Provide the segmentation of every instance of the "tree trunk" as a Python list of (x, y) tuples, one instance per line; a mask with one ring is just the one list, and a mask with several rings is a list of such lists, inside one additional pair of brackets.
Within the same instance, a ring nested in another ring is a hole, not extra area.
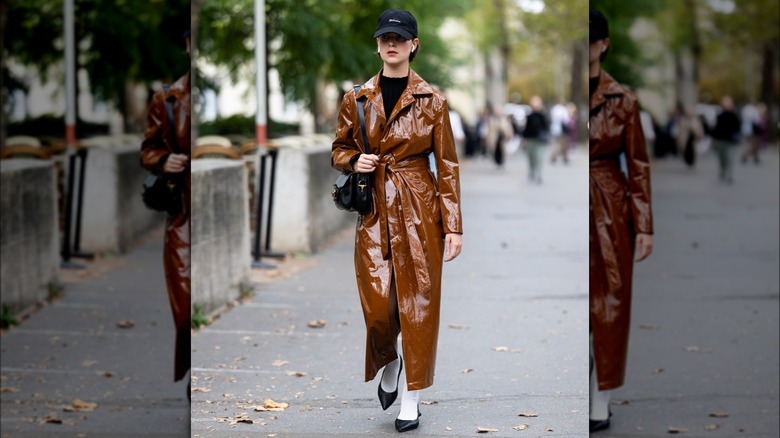
[[(584, 80), (585, 82), (585, 72), (587, 71), (586, 44), (585, 40), (577, 40), (572, 45), (572, 60), (570, 92), (570, 101), (576, 105), (579, 120), (587, 120), (582, 116), (588, 113), (587, 102), (586, 98)], [(578, 122), (577, 127), (579, 133), (580, 124)], [(581, 137), (578, 134), (577, 138)]]
[[(4, 50), (0, 50), (0, 101), (2, 104), (0, 107), (0, 146), (5, 145), (5, 141), (7, 129), (7, 120), (8, 116), (5, 103), (8, 102), (9, 97), (6, 92), (2, 71), (2, 67), (5, 66), (5, 59), (3, 59), (3, 54)], [(8, 12), (8, 3), (4, 1), (0, 1), (0, 48), (5, 48), (5, 39), (6, 19)]]
[[(197, 45), (198, 25), (199, 13), (202, 0), (192, 0), (191, 5), (191, 23), (190, 28), (191, 50), (190, 57), (191, 61), (190, 70), (191, 77), (190, 81), (191, 93), (191, 102), (198, 102), (197, 87), (193, 86), (196, 82), (197, 71), (194, 67), (193, 59), (196, 59), (197, 53)], [(199, 115), (191, 111), (191, 141), (193, 145), (196, 143), (198, 136), (198, 127)], [(197, 107), (193, 103), (192, 107)]]
[(775, 54), (778, 48), (775, 41), (764, 41), (762, 49), (762, 60), (760, 96), (760, 101), (767, 105), (769, 119), (768, 122), (768, 127), (771, 139), (778, 139), (777, 117), (778, 115), (774, 110), (774, 98), (776, 90), (774, 90), (774, 72), (776, 64)]

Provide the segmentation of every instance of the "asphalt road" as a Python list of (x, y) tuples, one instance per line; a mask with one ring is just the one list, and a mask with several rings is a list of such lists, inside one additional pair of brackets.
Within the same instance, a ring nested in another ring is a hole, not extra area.
[(780, 209), (780, 170), (777, 147), (764, 152), (763, 162), (759, 166), (735, 164), (735, 183), (731, 186), (718, 183), (716, 158), (709, 154), (700, 157), (695, 169), (688, 170), (681, 161), (667, 160), (654, 163), (652, 179), (655, 222), (655, 249), (651, 257), (635, 267), (632, 329), (625, 385), (613, 393), (612, 426), (608, 431), (597, 433), (599, 437), (643, 437), (668, 436), (670, 429), (685, 429), (685, 437), (780, 437), (778, 391), (780, 381), (779, 338), (779, 294), (780, 239), (778, 232)]
[[(166, 292), (162, 264), (162, 232), (148, 236), (128, 254), (89, 264), (89, 269), (79, 273), (63, 271), (62, 276), (67, 279), (61, 298), (33, 313), (18, 326), (2, 333), (1, 341), (2, 408), (0, 426), (2, 438), (66, 438), (87, 437), (126, 438), (142, 436), (157, 437), (188, 437), (189, 404), (186, 395), (186, 381), (173, 382), (174, 325)], [(123, 321), (126, 328), (117, 327)]]
[[(435, 385), (421, 393), (421, 426), (407, 436), (472, 437), (480, 427), (498, 430), (487, 436), (587, 436), (588, 386), (587, 253), (587, 154), (577, 150), (568, 166), (545, 164), (543, 186), (527, 183), (523, 155), (511, 155), (504, 170), (499, 171), (487, 160), (462, 161), (464, 253), (444, 267), (442, 313)], [(193, 336), (193, 389), (192, 432), (194, 437), (302, 437), (398, 435), (393, 426), (399, 402), (383, 413), (376, 398), (378, 381), (363, 382), (365, 331), (354, 278), (352, 232), (310, 258), (311, 267), (292, 276), (258, 287), (253, 299), (233, 309)], [(266, 399), (289, 404), (283, 411), (265, 412), (256, 410)], [(324, 319), (324, 328), (309, 328), (308, 322)], [(522, 424), (529, 425), (524, 431), (512, 429)], [(535, 417), (520, 417), (519, 413), (539, 414)]]

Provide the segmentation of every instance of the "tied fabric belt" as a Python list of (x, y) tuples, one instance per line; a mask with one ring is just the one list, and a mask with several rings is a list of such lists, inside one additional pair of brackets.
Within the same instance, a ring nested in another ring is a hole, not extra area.
[[(428, 264), (422, 243), (417, 232), (414, 219), (413, 207), (410, 197), (409, 189), (401, 177), (401, 173), (410, 171), (417, 172), (428, 169), (429, 163), (426, 155), (418, 155), (396, 162), (394, 156), (389, 155), (380, 157), (380, 162), (376, 169), (376, 179), (377, 201), (386, 204), (385, 182), (389, 178), (396, 187), (401, 206), (401, 214), (399, 218), (403, 232), (409, 245), (419, 293), (426, 293), (431, 286)], [(390, 250), (389, 234), (387, 219), (387, 214), (380, 214), (379, 221), (380, 225), (381, 247), (383, 259), (387, 260)]]
[(604, 265), (605, 276), (607, 280), (607, 289), (610, 294), (618, 293), (622, 286), (622, 281), (616, 253), (607, 225), (612, 220), (607, 215), (605, 208), (606, 201), (603, 192), (599, 186), (598, 179), (599, 175), (613, 178), (621, 176), (620, 163), (618, 159), (590, 160), (589, 186), (591, 210), (595, 221), (598, 243)]

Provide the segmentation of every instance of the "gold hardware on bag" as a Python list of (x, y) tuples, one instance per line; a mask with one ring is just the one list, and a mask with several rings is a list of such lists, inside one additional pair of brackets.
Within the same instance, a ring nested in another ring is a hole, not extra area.
[(358, 183), (358, 187), (360, 187), (361, 191), (361, 192), (365, 190), (364, 189), (367, 185), (364, 183)]

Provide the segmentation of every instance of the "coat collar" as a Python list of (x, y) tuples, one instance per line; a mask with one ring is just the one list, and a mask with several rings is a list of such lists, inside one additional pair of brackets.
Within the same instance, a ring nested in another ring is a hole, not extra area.
[[(397, 108), (402, 109), (407, 106), (411, 105), (417, 96), (431, 95), (435, 92), (432, 87), (413, 70), (410, 67), (407, 86), (399, 100), (400, 104)], [(391, 120), (398, 111), (394, 111), (390, 116), (384, 114), (384, 109), (382, 100), (381, 89), (379, 86), (380, 77), (383, 71), (381, 69), (374, 77), (361, 86), (360, 90), (356, 97), (358, 99), (365, 97), (375, 108), (378, 114), (383, 115), (386, 120)]]
[(591, 112), (596, 108), (603, 104), (606, 101), (607, 97), (620, 96), (626, 94), (625, 90), (618, 82), (602, 69), (601, 70), (599, 76), (599, 83), (589, 101), (589, 109)]
[(183, 100), (184, 96), (190, 93), (190, 88), (191, 72), (189, 71), (172, 84), (165, 95), (165, 99), (173, 98), (179, 101)]

